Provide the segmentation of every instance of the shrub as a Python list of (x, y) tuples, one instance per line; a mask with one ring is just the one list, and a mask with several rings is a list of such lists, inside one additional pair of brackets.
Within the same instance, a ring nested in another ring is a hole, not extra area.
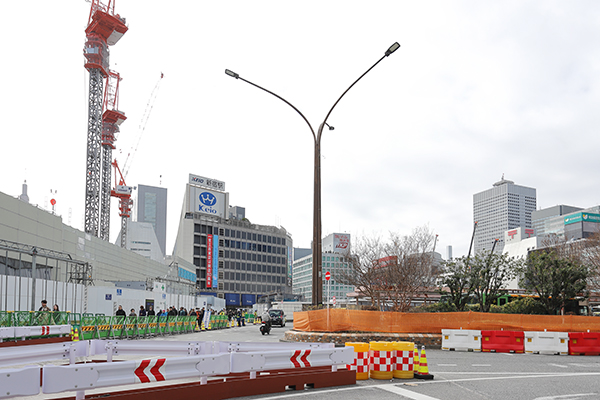
[(420, 313), (443, 312), (456, 312), (457, 310), (456, 306), (452, 303), (444, 302), (440, 302), (436, 303), (418, 306), (411, 309), (410, 312)]

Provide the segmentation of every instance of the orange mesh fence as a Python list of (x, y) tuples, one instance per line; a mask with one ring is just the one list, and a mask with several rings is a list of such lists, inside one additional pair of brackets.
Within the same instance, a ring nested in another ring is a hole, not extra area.
[(600, 317), (592, 317), (568, 315), (564, 316), (509, 314), (469, 312), (437, 313), (405, 313), (336, 309), (299, 312), (294, 312), (294, 330), (310, 332), (370, 332), (393, 333), (441, 333), (442, 329), (504, 330), (527, 331), (537, 331), (584, 332), (588, 330), (592, 332), (600, 332)]

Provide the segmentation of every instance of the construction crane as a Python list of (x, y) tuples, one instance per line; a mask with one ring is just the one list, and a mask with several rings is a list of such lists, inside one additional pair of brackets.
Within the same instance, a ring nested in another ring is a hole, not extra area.
[(118, 73), (110, 70), (106, 80), (106, 84), (104, 93), (103, 110), (102, 147), (102, 168), (101, 191), (100, 220), (100, 238), (108, 241), (110, 232), (110, 201), (112, 193), (111, 188), (111, 176), (112, 152), (115, 148), (116, 137), (120, 130), (120, 126), (126, 119), (124, 112), (120, 111), (118, 106), (119, 98), (119, 83), (122, 79)]
[[(125, 178), (131, 166), (130, 157), (132, 161), (149, 118), (157, 96), (159, 87), (164, 74), (162, 73), (150, 96), (140, 123), (138, 137), (135, 146), (128, 154), (123, 169), (123, 174), (119, 167), (116, 159), (110, 164), (114, 167), (115, 181), (115, 187), (110, 192), (110, 196), (119, 198), (119, 215), (121, 218), (121, 236), (120, 245), (123, 249), (127, 247), (127, 221), (131, 216), (131, 208), (133, 204), (131, 197), (133, 189), (131, 186), (127, 186), (125, 182)], [(120, 178), (117, 182), (117, 172)]]
[(126, 159), (123, 165), (124, 178), (125, 176), (126, 178), (130, 168), (133, 161), (133, 158), (136, 153), (143, 134), (146, 128), (147, 123), (151, 114), (155, 101), (157, 97), (164, 74), (161, 72), (160, 78), (159, 78), (154, 87), (149, 98), (143, 115), (138, 128), (139, 133), (137, 139), (127, 155)]
[(103, 125), (103, 80), (109, 76), (109, 46), (116, 44), (128, 29), (125, 19), (114, 13), (114, 0), (109, 0), (107, 5), (99, 0), (91, 0), (91, 6), (86, 33), (86, 41), (83, 53), (85, 57), (85, 67), (89, 73), (88, 116), (86, 170), (86, 185), (84, 227), (85, 232), (95, 236), (99, 235), (101, 164), (101, 137)]
[[(133, 203), (131, 196), (133, 188), (126, 185), (123, 175), (119, 167), (116, 158), (111, 164), (114, 168), (115, 184), (114, 188), (110, 193), (110, 195), (119, 199), (119, 215), (121, 218), (121, 240), (120, 245), (122, 248), (126, 248), (127, 242), (127, 219), (131, 217), (131, 207)], [(117, 172), (120, 178), (117, 182)]]

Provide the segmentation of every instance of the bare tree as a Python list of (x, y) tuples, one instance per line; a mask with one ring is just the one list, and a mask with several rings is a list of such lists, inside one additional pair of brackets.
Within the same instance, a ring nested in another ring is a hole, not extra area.
[(425, 292), (430, 288), (435, 286), (437, 271), (433, 264), (433, 248), (435, 236), (426, 226), (414, 229), (410, 235), (401, 236), (397, 233), (390, 233), (390, 241), (385, 248), (387, 264), (381, 267), (383, 280), (381, 288), (387, 298), (393, 305), (395, 311), (405, 312), (409, 310), (412, 302), (418, 295)]
[(379, 271), (373, 266), (377, 265), (377, 261), (384, 256), (384, 248), (379, 237), (358, 237), (354, 242), (351, 253), (349, 252), (345, 255), (344, 260), (348, 264), (348, 268), (334, 274), (333, 278), (339, 283), (356, 287), (357, 291), (370, 298), (372, 306), (376, 306), (381, 309), (382, 304), (379, 286)]

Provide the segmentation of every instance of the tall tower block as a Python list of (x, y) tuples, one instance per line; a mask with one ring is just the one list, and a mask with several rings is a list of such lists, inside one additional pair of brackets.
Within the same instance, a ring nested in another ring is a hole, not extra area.
[(103, 100), (103, 80), (109, 76), (109, 46), (116, 44), (128, 29), (123, 18), (114, 14), (114, 0), (109, 0), (108, 5), (103, 4), (100, 0), (92, 0), (92, 4), (86, 32), (86, 43), (84, 48), (85, 66), (89, 73), (88, 123), (87, 138), (86, 173), (86, 188), (84, 228), (85, 232), (99, 237), (101, 163), (101, 147)]

